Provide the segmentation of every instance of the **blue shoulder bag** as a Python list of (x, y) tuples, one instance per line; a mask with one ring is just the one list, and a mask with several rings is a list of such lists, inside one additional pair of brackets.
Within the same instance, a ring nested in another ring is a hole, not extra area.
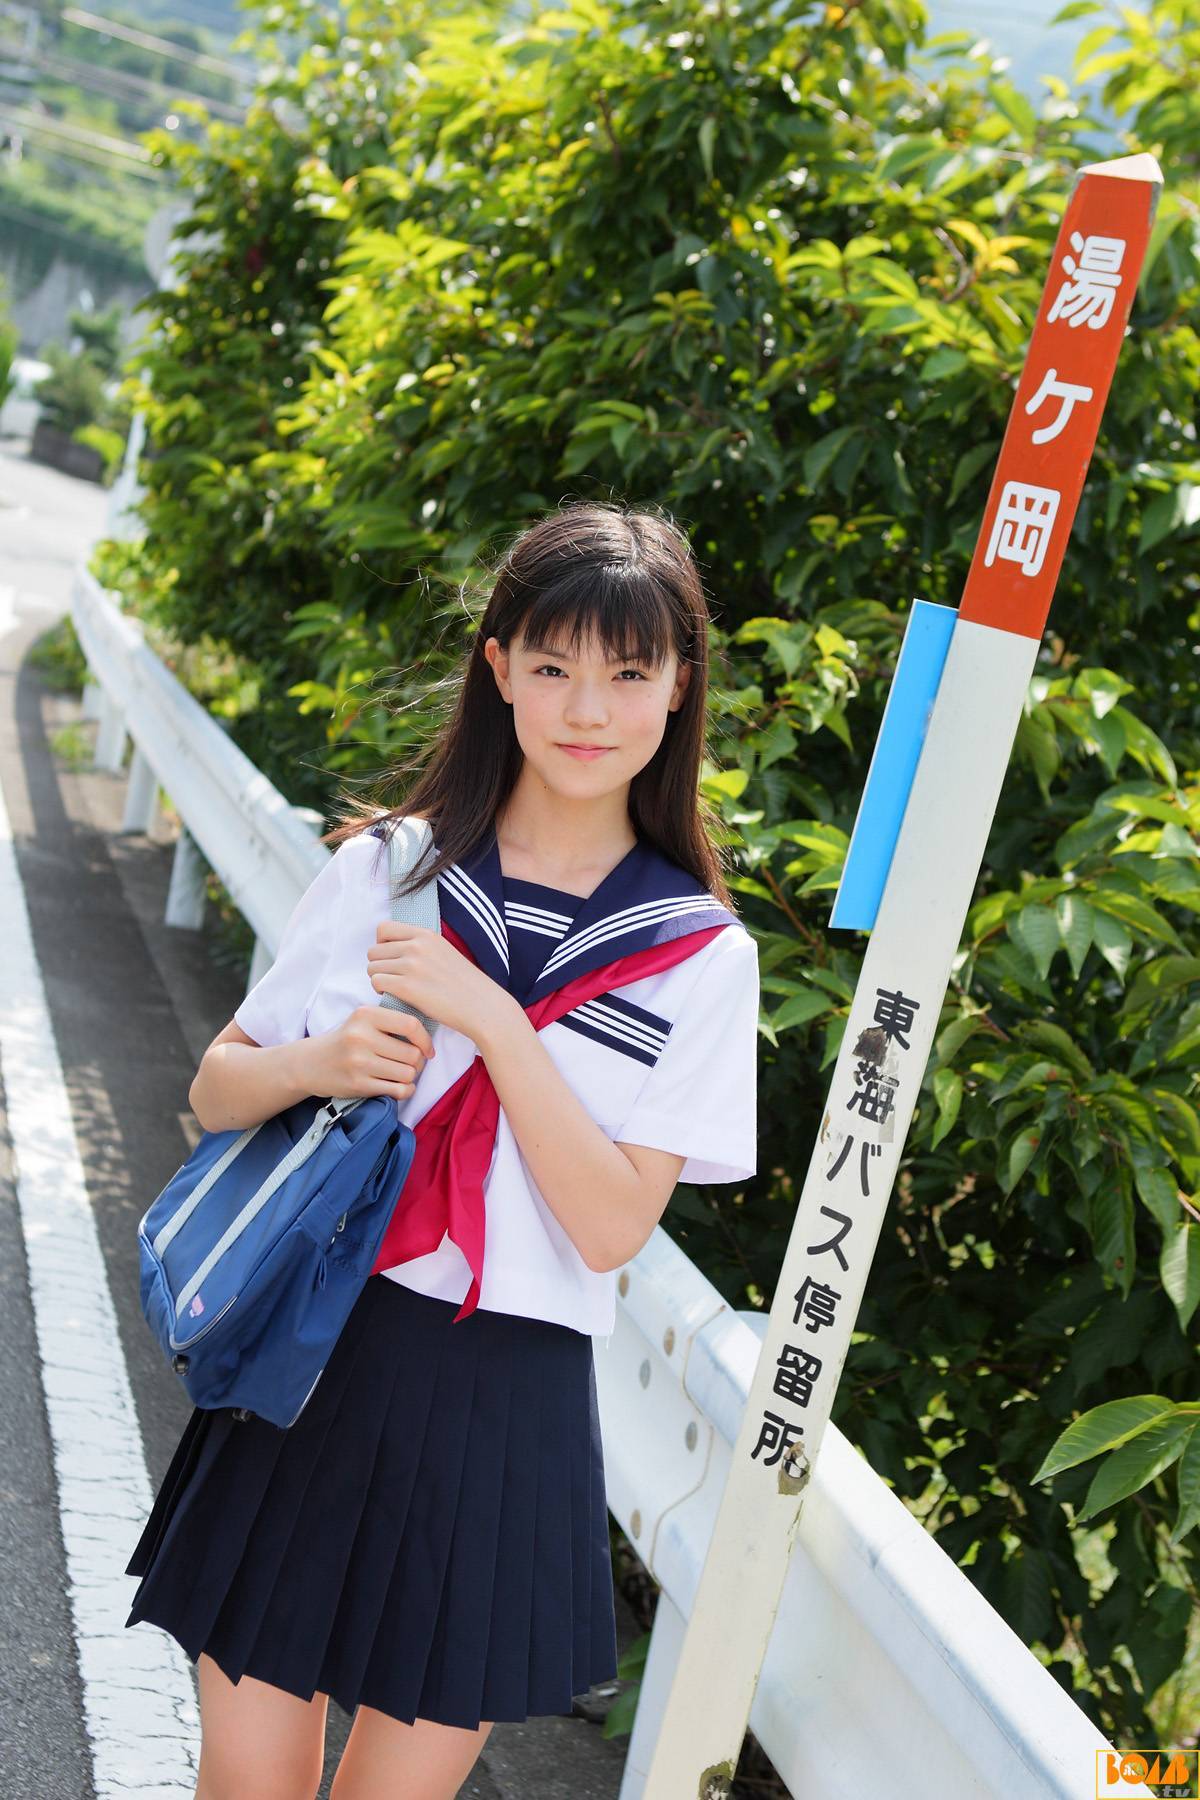
[[(242, 1418), (254, 1414), (281, 1428), (293, 1425), (312, 1395), (343, 1326), (369, 1275), (415, 1154), (415, 1133), (398, 1118), (395, 1098), (376, 1095), (344, 1098), (308, 1097), (254, 1127), (203, 1133), (193, 1151), (146, 1211), (138, 1227), (141, 1305), (145, 1318), (195, 1406), (206, 1409), (233, 1407)], [(397, 900), (395, 883), (416, 864), (430, 836), (427, 821), (401, 818), (387, 836), (393, 918), (439, 930), (436, 880)], [(378, 1003), (412, 1014), (431, 1030), (433, 1021), (389, 993)]]

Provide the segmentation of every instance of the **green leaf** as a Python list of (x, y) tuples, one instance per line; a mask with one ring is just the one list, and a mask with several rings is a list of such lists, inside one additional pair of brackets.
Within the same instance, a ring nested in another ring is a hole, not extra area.
[(1182, 953), (1185, 948), (1175, 930), (1161, 914), (1144, 899), (1109, 886), (1097, 886), (1091, 893), (1091, 901), (1094, 907), (1152, 940), (1168, 943)]
[(996, 1086), (995, 1093), (996, 1098), (1004, 1097), (1009, 1094), (1016, 1094), (1034, 1086), (1043, 1085), (1058, 1079), (1059, 1072), (1056, 1063), (1043, 1059), (1038, 1059), (1021, 1073), (1009, 1086), (1006, 1079)]
[(1049, 799), (1050, 786), (1061, 764), (1062, 757), (1057, 738), (1051, 726), (1043, 721), (1024, 714), (1018, 724), (1015, 747), (1029, 757), (1044, 798)]
[(1200, 1299), (1200, 1226), (1186, 1218), (1169, 1232), (1163, 1244), (1160, 1256), (1160, 1274), (1164, 1288), (1176, 1310), (1181, 1330), (1186, 1332)]
[(805, 481), (808, 487), (815, 489), (819, 487), (824, 476), (846, 443), (860, 435), (862, 428), (856, 425), (840, 427), (822, 437), (805, 452), (802, 461)]
[(1082, 1050), (1061, 1027), (1048, 1020), (1034, 1019), (1026, 1021), (1021, 1036), (1027, 1041), (1051, 1052), (1086, 1079), (1091, 1079), (1095, 1073), (1094, 1068)]
[(734, 799), (740, 797), (745, 789), (749, 780), (749, 772), (739, 767), (721, 770), (705, 770), (701, 785), (705, 790)]
[(955, 468), (947, 503), (952, 506), (961, 491), (973, 478), (977, 472), (997, 456), (998, 446), (994, 441), (975, 445), (961, 456)]
[(1160, 1164), (1144, 1166), (1140, 1160), (1135, 1160), (1134, 1183), (1139, 1197), (1165, 1233), (1177, 1227), (1181, 1216), (1178, 1182), (1168, 1169)]
[(1054, 1602), (1055, 1575), (1050, 1556), (1039, 1546), (1027, 1542), (1004, 1561), (1001, 1593), (1003, 1617), (1025, 1643), (1046, 1641), (1054, 1632), (1056, 1613)]
[(1138, 546), (1138, 554), (1145, 554), (1167, 537), (1194, 524), (1200, 516), (1200, 486), (1185, 480), (1170, 492), (1157, 494), (1144, 511)]
[(715, 116), (709, 115), (702, 121), (698, 134), (700, 151), (707, 179), (711, 182), (714, 174), (713, 159), (713, 151), (718, 121)]
[(759, 772), (763, 771), (775, 762), (791, 756), (795, 751), (796, 733), (788, 719), (781, 714), (776, 714), (767, 730), (754, 736), (752, 741), (757, 754)]
[(985, 1028), (986, 1020), (982, 1014), (966, 1014), (953, 1019), (942, 1031), (936, 1041), (936, 1052), (940, 1062), (948, 1064), (966, 1041), (977, 1032)]
[(1180, 823), (1185, 816), (1182, 808), (1156, 796), (1129, 792), (1110, 794), (1105, 797), (1105, 804), (1110, 810), (1126, 812), (1140, 818), (1147, 817), (1155, 818), (1164, 823)]
[(963, 351), (943, 345), (935, 351), (926, 359), (920, 370), (920, 378), (922, 382), (936, 385), (961, 372), (969, 366), (969, 359)]
[(582, 411), (579, 416), (581, 420), (606, 422), (609, 415), (615, 415), (639, 423), (646, 423), (646, 409), (641, 406), (612, 397), (607, 397), (595, 407)]
[(1195, 1417), (1176, 1417), (1162, 1419), (1106, 1457), (1092, 1481), (1077, 1519), (1083, 1521), (1141, 1489), (1179, 1458), (1196, 1426)]
[(1123, 1169), (1098, 1186), (1091, 1203), (1091, 1232), (1096, 1258), (1105, 1273), (1118, 1282), (1123, 1296), (1128, 1297), (1136, 1270), (1133, 1199), (1127, 1172)]
[(1184, 1536), (1200, 1522), (1200, 1431), (1194, 1430), (1190, 1435), (1180, 1460), (1177, 1476), (1179, 1507), (1177, 1518), (1169, 1540), (1173, 1544), (1178, 1544)]
[(1127, 992), (1121, 1008), (1121, 1016), (1131, 1016), (1150, 1008), (1156, 1000), (1200, 980), (1200, 957), (1167, 955), (1157, 957), (1138, 971), (1137, 978)]
[(1035, 1483), (1048, 1479), (1095, 1456), (1118, 1447), (1147, 1429), (1152, 1423), (1174, 1412), (1175, 1402), (1153, 1393), (1109, 1401), (1089, 1410), (1071, 1423), (1056, 1439), (1032, 1478)]
[(1016, 1135), (1010, 1146), (1002, 1182), (1004, 1193), (1010, 1193), (1022, 1176), (1035, 1155), (1041, 1140), (1041, 1131), (1036, 1127), (1027, 1127)]
[(1058, 839), (1054, 852), (1056, 863), (1065, 871), (1082, 860), (1093, 851), (1107, 845), (1117, 836), (1121, 821), (1106, 809), (1097, 807), (1089, 816), (1074, 823)]
[(993, 81), (987, 84), (987, 92), (996, 108), (1017, 130), (1024, 137), (1032, 138), (1037, 128), (1037, 118), (1028, 100), (1010, 83)]
[(1092, 931), (1096, 947), (1121, 978), (1125, 977), (1132, 952), (1133, 940), (1129, 933), (1119, 921), (1102, 911), (1093, 910)]
[(1071, 893), (1059, 894), (1055, 904), (1055, 911), (1062, 943), (1067, 951), (1073, 975), (1078, 978), (1092, 941), (1094, 917), (1092, 909), (1082, 895)]
[(959, 1114), (963, 1092), (962, 1077), (952, 1069), (943, 1068), (936, 1071), (933, 1078), (934, 1097), (938, 1108), (938, 1115), (931, 1137), (931, 1147), (936, 1147), (952, 1128)]
[(1048, 907), (1030, 904), (1006, 921), (1006, 929), (1017, 946), (1026, 950), (1033, 960), (1040, 978), (1045, 979), (1054, 956), (1061, 945), (1059, 925), (1054, 911)]
[(1178, 1142), (1185, 1147), (1180, 1153), (1200, 1157), (1200, 1116), (1194, 1106), (1168, 1086), (1152, 1085), (1145, 1090), (1159, 1112), (1169, 1114), (1175, 1125), (1179, 1134)]
[(1173, 787), (1178, 779), (1175, 761), (1161, 739), (1138, 715), (1119, 705), (1114, 711), (1110, 722), (1119, 723), (1125, 748), (1144, 766), (1158, 774), (1165, 783)]
[(885, 257), (875, 256), (859, 264), (860, 269), (874, 278), (883, 289), (908, 301), (920, 300), (920, 290), (911, 271)]
[(771, 1017), (771, 1022), (777, 1034), (794, 1025), (805, 1023), (829, 1011), (830, 1001), (826, 994), (810, 990), (787, 998)]

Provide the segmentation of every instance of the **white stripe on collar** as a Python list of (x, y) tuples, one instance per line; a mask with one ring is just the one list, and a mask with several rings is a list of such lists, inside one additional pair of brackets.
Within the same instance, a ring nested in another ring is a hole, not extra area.
[(553, 973), (582, 953), (612, 938), (670, 917), (711, 910), (725, 914), (726, 910), (713, 895), (689, 896), (646, 902), (611, 915), (563, 944), (547, 960), (543, 975)]
[(509, 965), (507, 934), (504, 921), (481, 888), (455, 863), (442, 871), (439, 878), (459, 902), (477, 921), (500, 957), (506, 970)]

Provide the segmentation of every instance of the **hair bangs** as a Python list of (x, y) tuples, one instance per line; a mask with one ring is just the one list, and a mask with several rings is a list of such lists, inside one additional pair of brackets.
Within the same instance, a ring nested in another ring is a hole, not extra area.
[(585, 642), (595, 642), (609, 661), (636, 662), (659, 668), (675, 646), (672, 611), (668, 599), (648, 569), (627, 563), (606, 563), (573, 570), (538, 592), (531, 602), (519, 628), (525, 644), (577, 657)]

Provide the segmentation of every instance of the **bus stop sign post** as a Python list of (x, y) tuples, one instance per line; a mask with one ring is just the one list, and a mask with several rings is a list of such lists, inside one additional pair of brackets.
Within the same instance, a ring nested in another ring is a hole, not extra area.
[[(642, 1800), (721, 1800), (729, 1793), (810, 1479), (843, 1364), (939, 1016), (1146, 251), (1162, 179), (1155, 158), (1142, 153), (1082, 168), (1068, 202), (931, 709), (910, 708), (911, 730), (925, 732), (893, 843), (861, 846), (860, 855), (886, 858), (886, 877), (876, 908), (856, 878), (837, 922), (871, 931), (711, 1537), (642, 1791)], [(1092, 1771), (1070, 1770), (1066, 1782), (1090, 1780)]]

